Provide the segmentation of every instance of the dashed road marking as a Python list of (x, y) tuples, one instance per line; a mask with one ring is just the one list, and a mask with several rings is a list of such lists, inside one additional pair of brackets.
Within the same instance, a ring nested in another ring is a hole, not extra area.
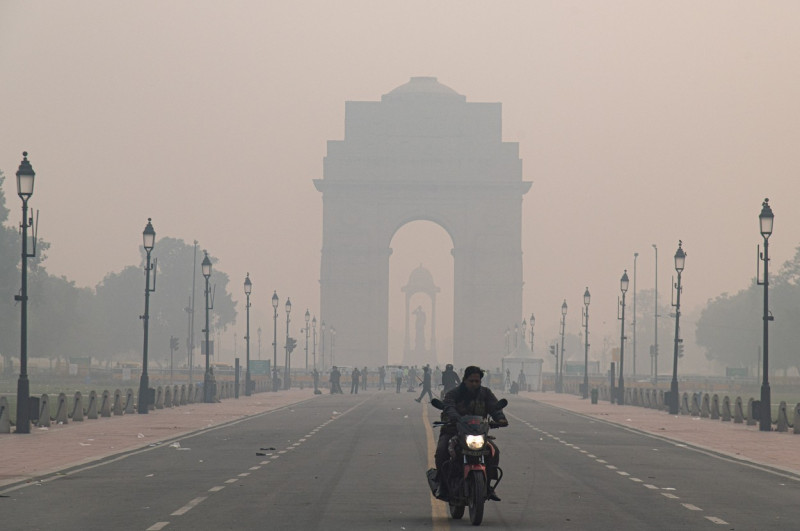
[(709, 516), (704, 517), (713, 523), (723, 525), (729, 525), (729, 523), (717, 517)]
[(656, 486), (651, 484), (644, 484), (645, 487), (649, 489), (656, 490), (660, 489)]
[(249, 472), (246, 472), (238, 474), (238, 477), (246, 477), (250, 475), (250, 473)]
[(247, 469), (253, 471), (258, 470), (262, 467), (260, 466), (254, 466)]
[(147, 529), (146, 531), (159, 531), (165, 527), (170, 523), (168, 522), (157, 522)]
[(178, 516), (184, 514), (196, 506), (207, 498), (207, 496), (204, 496), (195, 498), (188, 503), (184, 506), (170, 514), (173, 516)]
[(679, 499), (679, 497), (675, 495), (670, 493), (662, 492), (661, 494), (666, 497), (672, 499)]
[(641, 481), (644, 481), (639, 478), (633, 477), (628, 478), (632, 481), (639, 483), (643, 482)]
[(693, 511), (702, 511), (702, 509), (692, 504), (687, 503), (683, 503), (680, 505), (682, 505), (686, 508)]
[(629, 476), (630, 474), (624, 471), (617, 471), (618, 474), (622, 476)]
[(237, 482), (238, 480), (237, 478), (233, 478), (225, 481), (226, 484), (229, 484)]
[(209, 489), (209, 492), (218, 492), (226, 487), (224, 486), (216, 486)]

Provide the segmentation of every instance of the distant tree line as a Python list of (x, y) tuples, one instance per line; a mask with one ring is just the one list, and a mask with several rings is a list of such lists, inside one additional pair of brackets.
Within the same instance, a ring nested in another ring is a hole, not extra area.
[[(52, 361), (74, 357), (91, 357), (104, 361), (141, 359), (142, 349), (145, 276), (144, 266), (146, 257), (144, 249), (140, 246), (140, 263), (109, 274), (93, 289), (79, 287), (65, 277), (50, 275), (44, 265), (49, 244), (40, 240), (37, 244), (37, 256), (28, 260), (28, 357), (47, 357)], [(177, 238), (163, 237), (156, 241), (152, 256), (158, 259), (156, 292), (151, 294), (149, 334), (149, 357), (155, 364), (169, 358), (169, 336), (181, 337), (180, 350), (184, 355), (176, 358), (176, 365), (185, 363), (195, 246)], [(7, 371), (11, 366), (11, 358), (20, 356), (20, 309), (13, 297), (20, 291), (21, 236), (15, 224), (8, 227), (9, 211), (3, 189), (4, 175), (0, 171), (0, 351)], [(215, 267), (210, 282), (216, 286), (210, 330), (223, 330), (236, 320), (235, 304), (228, 290), (229, 275)], [(200, 331), (204, 326), (204, 279), (199, 271), (203, 254), (198, 250), (195, 296), (195, 345), (199, 346)], [(132, 235), (132, 242), (137, 237), (141, 246), (141, 235)], [(212, 264), (218, 261), (211, 256)]]

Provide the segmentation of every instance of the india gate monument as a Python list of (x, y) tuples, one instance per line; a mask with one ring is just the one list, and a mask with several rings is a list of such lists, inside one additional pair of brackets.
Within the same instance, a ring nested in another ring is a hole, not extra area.
[(472, 364), (497, 368), (504, 353), (505, 329), (522, 315), (522, 288), (521, 211), (523, 197), (532, 184), (523, 180), (517, 142), (502, 142), (501, 103), (467, 102), (466, 97), (430, 77), (417, 77), (383, 95), (380, 101), (348, 101), (345, 105), (345, 139), (329, 141), (321, 178), (313, 181), (323, 200), (323, 240), (321, 253), (320, 296), (321, 321), (336, 329), (335, 364), (370, 368), (389, 363), (389, 274), (392, 236), (404, 225), (421, 219), (441, 226), (451, 236), (454, 271), (453, 355), (456, 368)]

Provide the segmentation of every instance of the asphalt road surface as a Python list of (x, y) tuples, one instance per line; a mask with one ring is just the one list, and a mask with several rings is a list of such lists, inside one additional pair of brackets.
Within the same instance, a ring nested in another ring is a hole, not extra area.
[[(431, 498), (425, 477), (438, 433), (428, 426), (439, 414), (433, 407), (413, 401), (417, 394), (369, 391), (358, 395), (325, 395), (299, 404), (221, 426), (44, 478), (40, 482), (9, 491), (0, 500), (0, 528), (7, 530), (206, 530), (304, 529), (393, 530), (470, 528), (468, 514), (460, 521), (449, 520), (444, 503)], [(495, 431), (505, 475), (497, 491), (503, 502), (488, 502), (482, 527), (490, 529), (735, 530), (797, 529), (800, 525), (800, 477), (741, 462), (530, 401), (509, 397), (509, 427)]]

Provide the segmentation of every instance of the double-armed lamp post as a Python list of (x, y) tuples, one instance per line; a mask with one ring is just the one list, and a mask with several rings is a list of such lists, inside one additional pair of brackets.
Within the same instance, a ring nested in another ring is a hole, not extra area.
[(766, 198), (762, 204), (762, 210), (759, 216), (760, 231), (764, 241), (764, 250), (763, 255), (759, 254), (759, 258), (763, 261), (763, 282), (758, 282), (764, 286), (763, 323), (763, 361), (761, 395), (761, 399), (759, 407), (759, 431), (772, 431), (771, 412), (771, 393), (768, 375), (769, 366), (768, 359), (768, 324), (773, 318), (769, 311), (768, 304), (768, 240), (773, 231), (774, 215)]
[(146, 252), (146, 256), (145, 273), (146, 277), (145, 294), (145, 305), (144, 314), (140, 317), (143, 321), (143, 354), (142, 371), (140, 379), (139, 395), (137, 412), (140, 414), (147, 414), (149, 410), (149, 387), (148, 364), (149, 322), (149, 294), (155, 291), (155, 271), (153, 277), (153, 287), (150, 286), (150, 273), (154, 268), (151, 264), (151, 253), (154, 247), (155, 238), (156, 234), (151, 222), (151, 218), (148, 218), (148, 222), (143, 232), (143, 246)]
[(305, 322), (305, 329), (304, 327), (305, 335), (305, 367), (306, 373), (309, 369), (308, 360), (309, 332), (309, 328), (310, 316), (309, 310), (307, 309), (304, 316)]
[(624, 405), (625, 400), (624, 389), (624, 372), (623, 374), (624, 364), (625, 326), (625, 296), (629, 286), (629, 279), (627, 274), (627, 270), (625, 270), (620, 280), (620, 288), (622, 295), (622, 299), (620, 304), (621, 308), (621, 315), (619, 318), (621, 322), (620, 351), (618, 389), (617, 403), (620, 405)]
[(289, 337), (289, 330), (291, 307), (292, 307), (290, 299), (288, 297), (285, 305), (286, 317), (286, 326), (285, 349), (285, 356), (284, 377), (283, 388), (288, 390), (290, 387), (290, 371), (291, 369), (290, 364), (291, 354)]
[(251, 305), (250, 301), (250, 297), (252, 290), (252, 283), (249, 278), (249, 271), (244, 282), (244, 292), (246, 296), (246, 361), (245, 384), (245, 396), (251, 396), (251, 386), (250, 382), (251, 378), (250, 369), (250, 309)]
[(675, 269), (677, 273), (677, 282), (674, 286), (676, 293), (676, 301), (673, 306), (676, 308), (675, 315), (675, 330), (674, 341), (673, 364), (673, 371), (670, 392), (669, 414), (677, 415), (679, 412), (679, 405), (677, 373), (678, 361), (681, 340), (679, 336), (680, 306), (680, 298), (682, 290), (681, 283), (681, 278), (682, 272), (685, 266), (685, 259), (686, 255), (682, 248), (682, 241), (679, 240), (679, 246), (675, 254), (674, 259)]
[(583, 311), (583, 322), (585, 330), (585, 353), (584, 376), (583, 391), (582, 395), (584, 399), (588, 398), (588, 389), (589, 385), (588, 380), (588, 361), (589, 339), (588, 341), (589, 334), (588, 330), (589, 312), (589, 307), (591, 296), (587, 286), (583, 298), (585, 307)]
[(33, 225), (33, 217), (28, 215), (28, 201), (33, 194), (34, 188), (35, 173), (27, 157), (27, 152), (23, 152), (23, 159), (16, 173), (18, 194), (22, 201), (22, 212), (21, 287), (20, 294), (15, 296), (15, 300), (19, 302), (21, 307), (20, 335), (20, 374), (18, 380), (16, 414), (17, 421), (15, 433), (25, 434), (30, 433), (30, 387), (27, 370), (27, 259), (36, 255), (36, 236), (34, 232), (33, 249), (29, 254), (27, 247), (27, 228)]
[(203, 331), (205, 332), (205, 366), (203, 396), (204, 403), (212, 403), (214, 398), (212, 386), (213, 386), (213, 378), (210, 367), (210, 328), (209, 313), (213, 306), (213, 299), (210, 300), (210, 286), (209, 282), (212, 271), (212, 264), (208, 256), (208, 252), (204, 250), (204, 258), (201, 264), (202, 274), (205, 279), (205, 327)]

